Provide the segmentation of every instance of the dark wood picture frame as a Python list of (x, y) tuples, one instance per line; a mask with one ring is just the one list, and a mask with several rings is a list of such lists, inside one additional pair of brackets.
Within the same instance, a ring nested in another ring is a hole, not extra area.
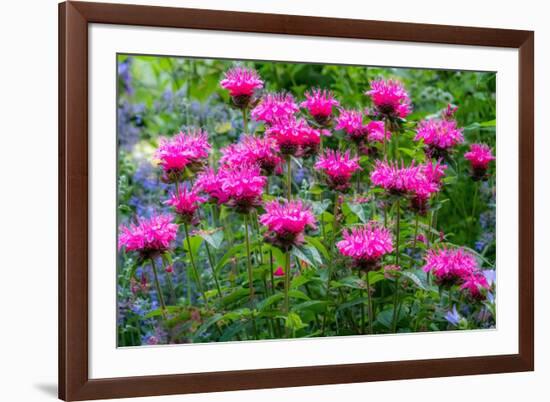
[[(59, 398), (66, 400), (77, 400), (237, 390), (465, 375), (527, 371), (534, 370), (534, 42), (534, 32), (528, 31), (357, 20), (160, 7), (78, 2), (66, 2), (59, 5)], [(507, 355), (285, 368), (222, 372), (99, 379), (89, 379), (88, 370), (88, 26), (92, 23), (183, 28), (399, 41), (502, 47), (519, 49), (519, 250), (519, 353)]]

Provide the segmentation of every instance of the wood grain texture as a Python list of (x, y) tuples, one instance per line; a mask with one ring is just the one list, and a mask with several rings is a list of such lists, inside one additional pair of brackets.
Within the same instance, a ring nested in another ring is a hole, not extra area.
[[(66, 400), (78, 400), (283, 387), (494, 373), (534, 370), (534, 90), (534, 33), (526, 31), (312, 17), (94, 3), (65, 2), (59, 5), (59, 398)], [(98, 23), (314, 36), (504, 47), (519, 48), (519, 228), (519, 354), (510, 355), (287, 368), (90, 380), (88, 374), (88, 71), (88, 23)]]

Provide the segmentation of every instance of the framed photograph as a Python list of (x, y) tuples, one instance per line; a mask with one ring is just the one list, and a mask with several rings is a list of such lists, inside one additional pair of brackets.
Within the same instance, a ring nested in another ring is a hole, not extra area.
[(534, 33), (524, 31), (175, 8), (71, 2), (59, 4), (59, 398), (66, 400), (97, 399), (525, 371), (534, 370), (533, 261)]

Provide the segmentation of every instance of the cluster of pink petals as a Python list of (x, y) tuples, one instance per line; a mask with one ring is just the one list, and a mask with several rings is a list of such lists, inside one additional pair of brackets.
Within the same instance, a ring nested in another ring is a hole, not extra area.
[(413, 161), (410, 166), (405, 167), (403, 162), (400, 167), (397, 163), (377, 160), (374, 168), (370, 176), (372, 184), (382, 188), (389, 192), (400, 194), (414, 192), (419, 186), (422, 179), (421, 169), (419, 165), (415, 165)]
[(246, 134), (239, 143), (230, 145), (221, 150), (222, 156), (219, 163), (230, 166), (253, 165), (259, 165), (266, 174), (270, 174), (274, 171), (279, 172), (281, 171), (282, 158), (278, 154), (279, 148), (277, 143), (274, 139), (266, 137), (261, 138)]
[(275, 140), (280, 150), (284, 154), (300, 155), (311, 148), (315, 148), (320, 144), (321, 138), (321, 131), (309, 126), (306, 121), (302, 119), (298, 120), (294, 119), (288, 119), (284, 120), (279, 120), (266, 130), (266, 137)]
[(321, 155), (315, 164), (315, 168), (323, 171), (329, 178), (332, 184), (334, 184), (336, 188), (346, 187), (353, 174), (357, 171), (361, 169), (357, 157), (351, 157), (349, 150), (344, 153), (336, 150), (327, 149), (323, 155)]
[(354, 140), (359, 140), (363, 138), (366, 131), (366, 127), (363, 123), (363, 115), (362, 111), (341, 109), (338, 117), (336, 121), (336, 130), (344, 130), (349, 137)]
[(278, 266), (276, 270), (273, 273), (274, 276), (277, 277), (281, 277), (285, 275), (284, 270), (282, 266)]
[(260, 205), (263, 192), (267, 181), (266, 177), (261, 175), (261, 168), (257, 165), (242, 165), (229, 168), (223, 168), (217, 173), (221, 184), (221, 191), (226, 199), (227, 204), (234, 207), (241, 212), (246, 212), (251, 208)]
[(189, 165), (199, 163), (207, 159), (211, 147), (208, 141), (208, 133), (199, 129), (193, 129), (186, 132), (182, 132), (169, 139), (161, 138), (157, 149), (154, 155), (154, 157), (162, 167), (165, 172), (181, 172)]
[(418, 197), (425, 199), (429, 198), (434, 193), (440, 190), (441, 186), (441, 181), (448, 166), (440, 163), (440, 161), (433, 162), (428, 160), (426, 163), (419, 165), (419, 176), (417, 181), (411, 191)]
[(227, 71), (223, 80), (220, 81), (220, 85), (229, 91), (231, 96), (252, 96), (255, 91), (262, 88), (264, 84), (255, 70), (242, 67), (236, 67)]
[(339, 102), (335, 99), (333, 95), (330, 91), (318, 89), (314, 89), (309, 92), (305, 93), (306, 100), (301, 103), (300, 106), (307, 109), (312, 116), (320, 118), (326, 118), (332, 114), (333, 107), (339, 106)]
[(226, 193), (222, 189), (222, 179), (212, 168), (208, 168), (201, 172), (197, 177), (194, 186), (195, 189), (200, 192), (208, 195), (212, 201), (214, 201), (220, 204), (227, 202), (228, 198)]
[(299, 108), (295, 101), (294, 97), (288, 93), (269, 93), (263, 96), (259, 104), (252, 110), (251, 115), (254, 120), (264, 122), (268, 124), (272, 124), (280, 120), (286, 120), (291, 119), (296, 112), (298, 112)]
[(376, 263), (382, 256), (393, 251), (393, 242), (391, 233), (389, 230), (371, 222), (365, 225), (344, 230), (343, 235), (343, 239), (337, 243), (337, 248), (342, 255), (353, 258), (359, 265)]
[(267, 182), (267, 178), (261, 175), (261, 168), (257, 165), (245, 165), (235, 166), (222, 166), (217, 174), (211, 169), (206, 170), (199, 175), (195, 183), (195, 188), (200, 192), (207, 194), (211, 199), (216, 201), (220, 204), (224, 203), (236, 208), (240, 212), (246, 212), (251, 208), (260, 205), (264, 188)]
[(387, 80), (379, 79), (371, 82), (370, 87), (371, 89), (365, 93), (370, 96), (375, 107), (378, 113), (386, 115), (404, 118), (410, 114), (412, 110), (409, 96), (401, 82), (391, 79)]
[(367, 136), (368, 141), (373, 142), (378, 142), (382, 143), (384, 141), (384, 137), (388, 140), (390, 139), (391, 135), (390, 131), (385, 130), (385, 125), (383, 121), (372, 121), (367, 124), (366, 128)]
[(428, 251), (425, 257), (426, 262), (423, 268), (424, 272), (431, 272), (438, 283), (451, 283), (458, 280), (464, 280), (468, 278), (474, 273), (480, 271), (477, 262), (474, 256), (462, 248), (450, 249), (446, 248), (442, 248), (437, 250), (432, 249)]
[(489, 146), (485, 144), (472, 144), (469, 151), (464, 154), (464, 157), (469, 160), (471, 164), (474, 169), (480, 169), (485, 170), (488, 168), (488, 164), (496, 158), (493, 155)]
[(307, 228), (316, 229), (316, 220), (310, 208), (303, 204), (300, 200), (280, 202), (277, 200), (264, 203), (265, 213), (259, 217), (260, 221), (269, 231), (274, 232), (278, 235), (285, 236), (290, 234), (295, 236), (303, 232)]
[(460, 288), (467, 290), (472, 297), (476, 299), (481, 299), (485, 297), (482, 293), (482, 289), (491, 289), (487, 279), (483, 273), (479, 271), (475, 271), (468, 276), (462, 278), (464, 281)]
[(443, 110), (441, 114), (443, 119), (449, 120), (452, 119), (458, 110), (458, 106), (453, 106), (455, 105), (448, 104), (446, 108)]
[(148, 219), (147, 218), (139, 217), (136, 224), (131, 224), (128, 226), (121, 225), (118, 242), (118, 249), (124, 248), (128, 251), (137, 251), (141, 253), (145, 256), (150, 256), (167, 250), (171, 247), (171, 243), (176, 239), (178, 229), (178, 225), (174, 223), (171, 215), (155, 215)]
[(195, 211), (199, 208), (200, 204), (205, 202), (207, 199), (204, 197), (199, 195), (197, 190), (195, 189), (188, 190), (185, 186), (182, 191), (177, 192), (171, 194), (169, 199), (165, 203), (173, 207), (175, 212), (183, 218), (185, 222), (190, 223), (194, 217)]
[(460, 127), (459, 129), (455, 120), (435, 119), (428, 119), (420, 122), (416, 132), (415, 141), (423, 140), (425, 144), (438, 149), (447, 149), (455, 146), (460, 143), (464, 142), (463, 131)]

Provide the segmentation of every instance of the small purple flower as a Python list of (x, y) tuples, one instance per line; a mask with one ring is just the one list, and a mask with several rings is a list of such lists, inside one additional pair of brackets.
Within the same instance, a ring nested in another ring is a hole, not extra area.
[(456, 305), (453, 305), (453, 307), (452, 311), (448, 311), (445, 316), (445, 318), (450, 324), (454, 326), (458, 326), (459, 323), (461, 318), (456, 308)]

